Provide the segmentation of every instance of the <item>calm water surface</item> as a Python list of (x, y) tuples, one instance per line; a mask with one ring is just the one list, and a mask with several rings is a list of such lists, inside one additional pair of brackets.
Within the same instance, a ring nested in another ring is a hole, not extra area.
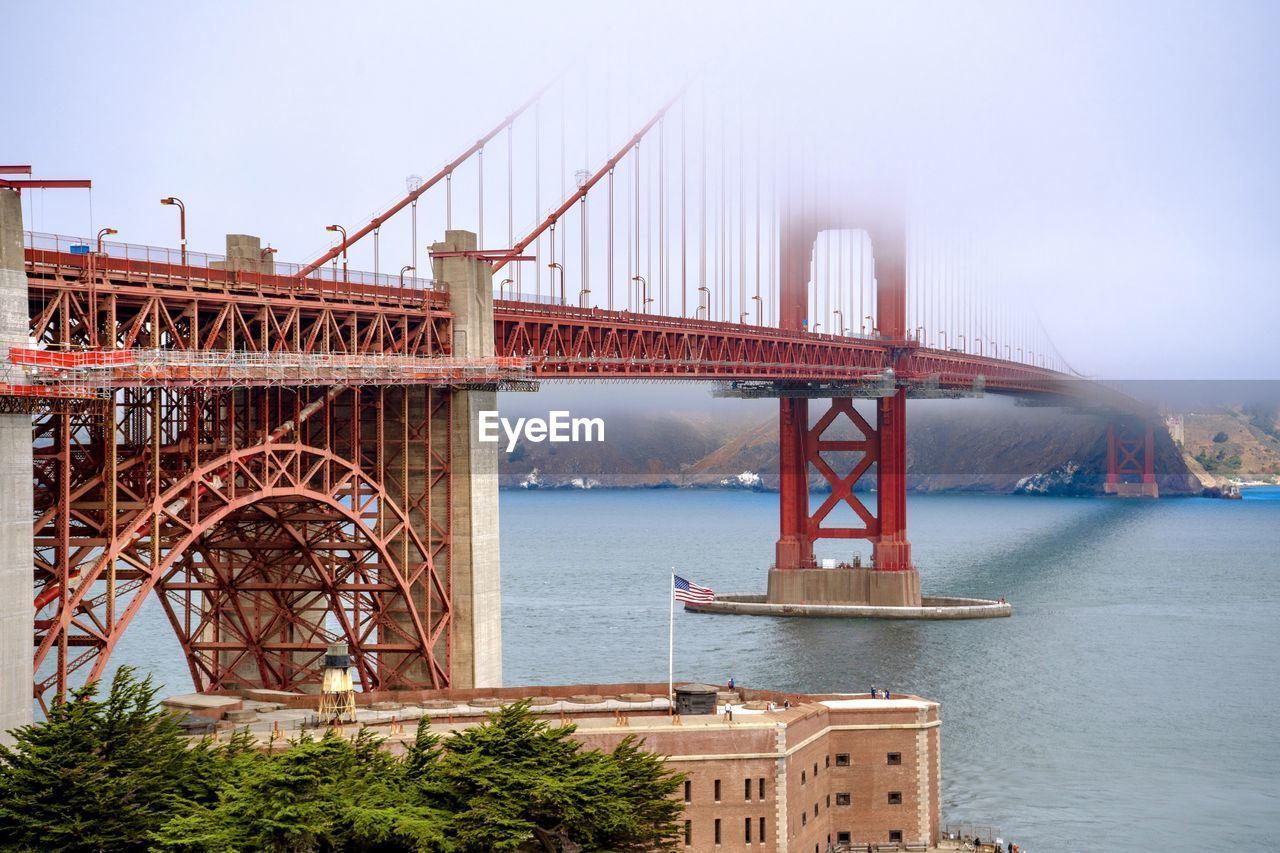
[[(1030, 497), (912, 496), (909, 507), (911, 536), (926, 592), (1008, 597), (1015, 609), (1011, 619), (964, 622), (908, 623), (715, 616), (677, 612), (677, 679), (726, 681), (798, 691), (863, 691), (873, 685), (917, 693), (943, 703), (944, 819), (991, 822), (1032, 851), (1241, 849), (1280, 842), (1280, 557), (1280, 488), (1248, 490), (1244, 501), (1181, 499), (1154, 502)], [(509, 684), (665, 679), (669, 567), (721, 592), (762, 591), (777, 529), (776, 495), (733, 492), (597, 491), (504, 492), (501, 499), (505, 679)], [(148, 606), (112, 661), (140, 664), (180, 690), (190, 685), (158, 607)]]

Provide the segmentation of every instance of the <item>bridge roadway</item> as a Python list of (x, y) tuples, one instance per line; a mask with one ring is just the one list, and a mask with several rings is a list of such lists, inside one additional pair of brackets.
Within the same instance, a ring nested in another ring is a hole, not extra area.
[[(448, 355), (451, 347), (449, 296), (441, 290), (355, 283), (172, 263), (166, 250), (151, 250), (163, 259), (82, 254), (28, 246), (25, 255), (33, 306), (33, 338), (57, 346), (47, 326), (65, 305), (70, 317), (99, 317), (54, 337), (79, 345), (109, 348), (154, 347), (194, 350), (361, 355)], [(993, 393), (1074, 396), (1074, 377), (1020, 362), (919, 346), (914, 340), (791, 332), (771, 327), (510, 300), (494, 301), (494, 355), (526, 358), (534, 379), (664, 379), (694, 381), (856, 382), (880, 378), (891, 365), (899, 383), (918, 383), (964, 391), (977, 387)], [(106, 327), (117, 330), (114, 341), (95, 337)]]

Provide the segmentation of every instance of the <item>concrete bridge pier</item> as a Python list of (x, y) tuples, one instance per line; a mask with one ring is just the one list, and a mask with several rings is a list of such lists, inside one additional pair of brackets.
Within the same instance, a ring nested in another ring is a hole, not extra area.
[[(8, 731), (32, 721), (33, 562), (33, 501), (32, 478), (33, 457), (31, 416), (25, 414), (0, 414), (0, 742), (9, 743)], [(24, 262), (21, 200), (17, 191), (0, 188), (0, 382), (15, 384), (25, 381), (20, 373), (7, 366), (9, 346), (27, 346), (29, 325), (28, 288)]]
[[(478, 442), (479, 412), (497, 409), (496, 390), (457, 389), (452, 392), (451, 462), (451, 533), (450, 566), (453, 617), (452, 640), (452, 685), (459, 688), (501, 686), (502, 679), (498, 480), (498, 444)], [(443, 240), (432, 245), (432, 269), (437, 288), (449, 293), (454, 329), (453, 355), (464, 358), (492, 358), (495, 349), (492, 278), (490, 263), (469, 254), (478, 250), (476, 233), (450, 229)]]

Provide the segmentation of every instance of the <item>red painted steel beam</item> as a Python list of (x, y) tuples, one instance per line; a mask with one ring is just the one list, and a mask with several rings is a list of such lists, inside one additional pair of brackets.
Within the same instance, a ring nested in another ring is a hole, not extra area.
[(510, 125), (531, 106), (560, 78), (558, 74), (498, 124), (416, 189), (409, 192), (399, 201), (373, 219), (367, 224), (343, 239), (334, 247), (300, 270), (296, 277), (304, 278), (317, 269), (337, 257), (346, 249), (381, 226), (386, 220), (403, 209), (449, 175)]
[(54, 189), (59, 188), (91, 188), (91, 181), (86, 179), (12, 179), (0, 178), (0, 188), (6, 188), (18, 190), (32, 188)]
[(0, 174), (24, 174), (28, 175), (32, 174), (32, 167), (29, 165), (0, 165)]

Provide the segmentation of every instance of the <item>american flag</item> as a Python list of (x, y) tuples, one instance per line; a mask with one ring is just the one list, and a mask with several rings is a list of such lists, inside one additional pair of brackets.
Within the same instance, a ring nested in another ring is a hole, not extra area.
[(673, 598), (678, 601), (699, 603), (714, 601), (715, 597), (712, 589), (693, 584), (684, 578), (676, 575), (673, 582)]

